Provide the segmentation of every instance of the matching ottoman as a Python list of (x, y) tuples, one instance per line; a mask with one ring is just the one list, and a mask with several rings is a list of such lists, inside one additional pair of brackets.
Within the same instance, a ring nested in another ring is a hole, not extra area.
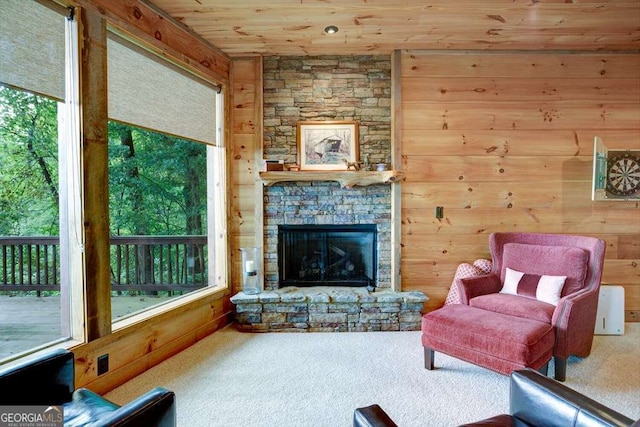
[(553, 354), (555, 335), (552, 325), (543, 322), (511, 316), (461, 304), (452, 304), (423, 315), (422, 320), (422, 341), (425, 357), (425, 369), (433, 370), (434, 351), (441, 352), (462, 360), (508, 375), (515, 370), (530, 368), (540, 371), (546, 375), (548, 362)]

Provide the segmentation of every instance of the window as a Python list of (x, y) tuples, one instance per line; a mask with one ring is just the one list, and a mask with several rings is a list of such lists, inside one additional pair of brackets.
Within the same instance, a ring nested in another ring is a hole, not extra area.
[[(0, 361), (65, 340), (84, 341), (84, 234), (81, 191), (83, 187), (79, 106), (78, 26), (72, 14), (56, 0), (0, 0), (0, 210)], [(227, 287), (226, 194), (226, 159), (221, 127), (223, 106), (220, 86), (195, 75), (186, 66), (171, 62), (136, 41), (124, 38), (112, 27), (107, 45), (109, 104), (109, 142), (112, 298), (125, 302), (112, 311), (112, 319), (119, 319), (162, 301), (204, 288)]]
[(79, 208), (79, 137), (77, 124), (77, 88), (74, 77), (77, 66), (77, 24), (68, 17), (68, 11), (52, 2), (13, 0), (3, 0), (0, 4), (0, 63), (0, 171), (0, 209), (3, 213), (0, 219), (0, 359), (17, 357), (21, 353), (62, 340), (81, 337), (84, 333), (71, 325), (71, 311), (83, 308), (72, 303), (73, 286), (68, 284), (81, 282), (81, 264), (82, 232), (70, 223), (81, 224)]
[(107, 45), (108, 57), (109, 126), (109, 194), (110, 204), (112, 320), (116, 320), (199, 289), (212, 286), (226, 286), (226, 241), (223, 229), (225, 208), (224, 192), (216, 189), (225, 188), (224, 149), (219, 125), (222, 104), (218, 86), (202, 79), (158, 56), (135, 41), (121, 37), (115, 29), (110, 32)]

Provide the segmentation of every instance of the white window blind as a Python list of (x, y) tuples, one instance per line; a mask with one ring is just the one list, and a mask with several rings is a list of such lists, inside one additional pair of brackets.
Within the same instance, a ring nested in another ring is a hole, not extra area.
[(0, 0), (0, 83), (53, 98), (60, 101), (65, 98), (65, 19), (66, 9), (53, 4), (50, 8), (32, 0)]
[(216, 88), (166, 60), (141, 48), (113, 33), (109, 33), (107, 45), (108, 55), (108, 106), (110, 119), (124, 123), (184, 138), (211, 144), (216, 144)]

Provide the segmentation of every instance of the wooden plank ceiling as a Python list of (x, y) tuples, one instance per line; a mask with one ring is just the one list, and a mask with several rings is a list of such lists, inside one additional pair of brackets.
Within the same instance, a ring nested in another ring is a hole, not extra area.
[[(306, 55), (388, 53), (395, 49), (527, 50), (640, 50), (640, 0), (435, 0), (431, 1), (417, 0), (152, 0), (153, 4), (191, 29), (216, 47), (232, 56), (251, 54), (278, 55)], [(324, 34), (323, 29), (329, 25), (339, 26), (339, 31), (332, 35)]]

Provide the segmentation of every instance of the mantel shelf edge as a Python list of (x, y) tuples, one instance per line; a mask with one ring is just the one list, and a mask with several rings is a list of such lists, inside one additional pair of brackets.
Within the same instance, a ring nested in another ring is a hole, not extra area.
[(275, 171), (259, 172), (260, 179), (262, 180), (264, 186), (271, 186), (280, 182), (301, 182), (335, 181), (339, 182), (342, 188), (351, 188), (355, 186), (365, 186), (377, 184), (392, 184), (401, 181), (404, 176), (404, 172), (397, 170), (391, 170), (389, 171)]

